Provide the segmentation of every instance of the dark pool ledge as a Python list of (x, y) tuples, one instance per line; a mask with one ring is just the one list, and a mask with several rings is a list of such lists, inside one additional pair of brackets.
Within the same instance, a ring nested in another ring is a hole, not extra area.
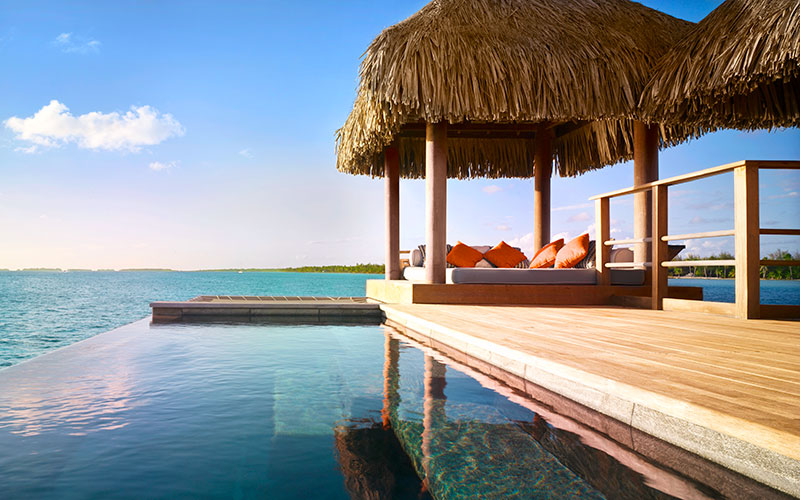
[[(498, 330), (497, 341), (469, 334), (468, 318), (455, 328), (452, 322), (432, 320), (416, 307), (383, 304), (381, 308), (387, 323), (426, 346), (446, 352), (455, 350), (486, 363), (485, 371), (521, 391), (535, 394), (534, 386), (546, 389), (621, 422), (623, 426), (606, 429), (613, 439), (645, 454), (650, 444), (634, 439), (639, 431), (662, 440), (792, 496), (800, 497), (800, 436), (741, 418), (736, 415), (719, 412), (689, 402), (678, 395), (672, 397), (648, 390), (646, 381), (637, 386), (621, 383), (612, 376), (606, 377), (561, 363), (545, 355), (538, 355), (521, 348), (511, 348), (512, 342)], [(733, 428), (740, 428), (737, 437), (726, 431)], [(563, 334), (554, 330), (553, 335)]]
[(382, 315), (379, 304), (370, 301), (365, 297), (314, 297), (292, 296), (200, 296), (187, 301), (163, 301), (150, 303), (153, 321), (157, 323), (211, 319), (224, 319), (228, 318), (240, 320), (267, 319), (285, 319), (296, 318), (305, 321), (347, 319), (381, 321)]

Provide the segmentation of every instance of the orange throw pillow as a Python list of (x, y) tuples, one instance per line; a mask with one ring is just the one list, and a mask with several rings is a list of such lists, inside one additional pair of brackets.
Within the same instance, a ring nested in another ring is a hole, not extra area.
[(447, 262), (457, 267), (473, 267), (483, 258), (483, 254), (477, 250), (459, 241), (457, 245), (453, 246), (447, 257)]
[(529, 268), (546, 268), (553, 267), (558, 252), (564, 245), (564, 240), (561, 238), (546, 245), (537, 252), (530, 263)]
[(561, 248), (556, 255), (555, 268), (572, 268), (586, 256), (588, 252), (589, 242), (589, 237), (588, 232), (572, 240)]
[(512, 268), (527, 258), (523, 253), (510, 246), (503, 241), (501, 243), (484, 253), (483, 257), (490, 262), (499, 268)]

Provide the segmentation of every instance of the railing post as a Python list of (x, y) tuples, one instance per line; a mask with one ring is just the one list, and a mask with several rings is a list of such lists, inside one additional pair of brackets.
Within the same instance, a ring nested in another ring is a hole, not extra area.
[(738, 318), (751, 319), (760, 317), (760, 285), (759, 278), (760, 256), (760, 237), (758, 166), (746, 162), (743, 166), (734, 168), (734, 195), (735, 263), (735, 311)]
[(652, 274), (651, 285), (652, 309), (659, 310), (663, 309), (663, 298), (667, 296), (668, 288), (668, 270), (661, 265), (667, 258), (668, 243), (661, 238), (668, 234), (668, 185), (657, 185), (652, 188), (652, 198), (653, 206), (652, 219), (651, 266)]
[(601, 198), (595, 200), (596, 232), (595, 249), (596, 269), (598, 273), (597, 278), (597, 285), (602, 286), (610, 285), (610, 269), (606, 268), (606, 263), (609, 263), (610, 247), (605, 246), (605, 241), (610, 240), (610, 227), (609, 198)]

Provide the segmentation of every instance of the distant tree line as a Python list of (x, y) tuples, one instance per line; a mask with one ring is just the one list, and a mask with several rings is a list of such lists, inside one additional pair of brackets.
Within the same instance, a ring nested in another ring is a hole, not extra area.
[(372, 274), (383, 274), (385, 271), (385, 266), (382, 264), (357, 264), (355, 265), (340, 265), (318, 266), (308, 266), (284, 268), (271, 270), (273, 271), (286, 272), (331, 273), (349, 273)]
[(383, 274), (385, 270), (384, 264), (357, 264), (355, 265), (339, 265), (317, 266), (307, 266), (283, 268), (245, 268), (217, 269), (199, 270), (201, 271), (224, 272), (293, 272), (316, 273), (343, 273), (376, 274)]
[[(386, 267), (382, 264), (357, 264), (355, 265), (304, 266), (300, 267), (280, 268), (240, 268), (218, 269), (209, 269), (193, 271), (179, 271), (182, 272), (293, 272), (316, 273), (342, 273), (365, 274), (383, 274)], [(120, 269), (119, 272), (179, 272), (171, 269), (159, 268), (141, 268), (137, 269)], [(21, 271), (31, 271), (62, 272), (62, 270), (57, 268), (26, 268)], [(71, 269), (68, 271), (85, 272), (89, 272), (92, 270), (84, 269)], [(115, 271), (112, 269), (100, 269), (97, 271)], [(0, 271), (9, 271), (6, 269), (0, 269)]]
[[(678, 267), (670, 268), (669, 277), (696, 277), (719, 278), (735, 278), (735, 266), (692, 266), (690, 267)], [(800, 266), (760, 266), (760, 275), (762, 279), (783, 280), (789, 280), (800, 279)], [(726, 251), (719, 254), (704, 258), (694, 254), (688, 254), (684, 257), (674, 259), (680, 261), (703, 260), (733, 260), (734, 256)], [(769, 260), (800, 260), (800, 252), (791, 252), (779, 249), (764, 257)]]

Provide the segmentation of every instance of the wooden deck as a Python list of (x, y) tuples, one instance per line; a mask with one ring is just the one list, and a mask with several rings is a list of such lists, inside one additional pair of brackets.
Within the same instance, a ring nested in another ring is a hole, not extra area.
[(791, 494), (800, 495), (800, 322), (734, 319), (699, 313), (646, 310), (611, 307), (546, 307), (383, 304), (387, 322), (424, 334), (435, 348), (437, 341), (486, 361), (676, 445)]

